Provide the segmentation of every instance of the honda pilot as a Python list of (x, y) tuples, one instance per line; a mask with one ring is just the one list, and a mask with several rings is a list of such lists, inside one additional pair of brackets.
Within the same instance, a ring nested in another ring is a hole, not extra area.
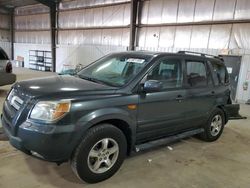
[(85, 67), (74, 76), (66, 75), (35, 79), (18, 82), (11, 89), (4, 104), (1, 118), (3, 127), (12, 145), (23, 152), (45, 160), (60, 163), (70, 161), (73, 170), (80, 179), (90, 183), (96, 183), (108, 178), (115, 174), (122, 164), (126, 156), (157, 146), (164, 145), (174, 140), (197, 135), (200, 139), (210, 142), (217, 140), (221, 135), (225, 125), (231, 117), (237, 115), (240, 106), (231, 103), (229, 77), (223, 60), (219, 57), (190, 52), (167, 53), (138, 51), (110, 54)]

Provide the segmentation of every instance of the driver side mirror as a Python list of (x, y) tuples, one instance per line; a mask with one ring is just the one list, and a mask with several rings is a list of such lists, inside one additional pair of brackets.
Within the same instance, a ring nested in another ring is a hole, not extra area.
[(153, 92), (157, 92), (162, 90), (163, 86), (162, 82), (155, 80), (150, 80), (146, 81), (143, 85), (142, 91), (143, 91), (147, 93)]

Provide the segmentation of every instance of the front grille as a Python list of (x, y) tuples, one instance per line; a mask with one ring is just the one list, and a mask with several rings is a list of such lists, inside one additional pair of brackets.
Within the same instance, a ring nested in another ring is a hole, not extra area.
[(16, 110), (18, 111), (21, 107), (24, 101), (19, 97), (17, 96), (14, 90), (13, 88), (8, 96), (7, 100), (12, 107)]

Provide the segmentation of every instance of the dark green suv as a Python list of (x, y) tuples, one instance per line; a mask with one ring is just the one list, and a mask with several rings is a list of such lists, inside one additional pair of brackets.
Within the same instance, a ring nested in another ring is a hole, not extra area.
[(104, 180), (112, 176), (120, 167), (125, 157), (133, 152), (138, 152), (156, 146), (163, 145), (174, 140), (195, 135), (206, 141), (214, 141), (219, 138), (228, 119), (238, 113), (240, 105), (233, 105), (230, 98), (230, 88), (227, 70), (222, 60), (218, 57), (189, 52), (167, 53), (145, 52), (122, 52), (108, 55), (84, 68), (75, 76), (56, 76), (19, 82), (14, 85), (8, 95), (3, 107), (2, 122), (5, 131), (9, 138), (12, 145), (25, 153), (50, 161), (59, 163), (67, 161), (71, 162), (74, 171), (80, 179), (93, 183)]

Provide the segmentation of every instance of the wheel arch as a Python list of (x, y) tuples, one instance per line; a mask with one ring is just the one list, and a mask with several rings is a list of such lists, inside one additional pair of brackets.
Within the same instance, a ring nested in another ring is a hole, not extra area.
[(223, 111), (224, 115), (225, 120), (224, 118), (225, 121), (225, 125), (227, 123), (229, 118), (228, 119), (228, 115), (224, 105), (218, 105), (217, 108)]
[(116, 127), (122, 131), (126, 139), (127, 143), (127, 155), (130, 155), (131, 152), (134, 144), (133, 137), (132, 129), (131, 128), (129, 124), (125, 120), (119, 119), (108, 119), (98, 122), (90, 127), (89, 129), (95, 126), (97, 126), (101, 124), (110, 124)]
[(78, 140), (78, 143), (80, 143), (82, 139), (85, 135), (88, 130), (95, 126), (97, 126), (101, 124), (106, 124), (104, 123), (110, 124), (120, 129), (123, 133), (124, 134), (127, 141), (127, 147), (128, 145), (127, 152), (129, 156), (134, 147), (136, 138), (136, 118), (123, 109), (110, 108), (108, 109), (100, 109), (90, 113), (81, 118), (77, 123), (76, 127), (80, 127), (81, 131), (81, 135), (80, 133)]

